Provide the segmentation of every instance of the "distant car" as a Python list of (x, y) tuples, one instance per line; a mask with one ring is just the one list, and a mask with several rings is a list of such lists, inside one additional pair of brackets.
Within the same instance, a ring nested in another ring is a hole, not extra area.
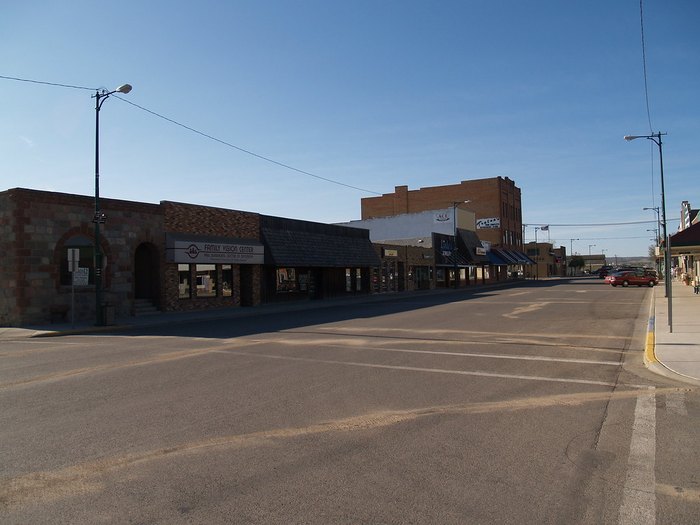
[(598, 277), (602, 279), (606, 277), (607, 275), (613, 271), (613, 267), (611, 266), (602, 266), (597, 272)]
[(653, 274), (646, 272), (636, 270), (638, 271), (623, 271), (610, 274), (605, 278), (605, 282), (610, 284), (614, 287), (619, 286), (627, 287), (631, 285), (652, 287), (658, 284), (658, 278)]

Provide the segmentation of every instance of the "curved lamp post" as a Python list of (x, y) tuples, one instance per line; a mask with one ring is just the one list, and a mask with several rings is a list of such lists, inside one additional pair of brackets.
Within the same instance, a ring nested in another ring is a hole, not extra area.
[(469, 203), (471, 200), (465, 200), (463, 201), (455, 201), (452, 203), (453, 211), (453, 223), (454, 227), (453, 236), (453, 240), (454, 244), (453, 249), (454, 271), (454, 289), (458, 288), (460, 280), (458, 272), (457, 249), (457, 237), (458, 233), (457, 222), (457, 215), (456, 211), (458, 206), (462, 204)]
[(104, 89), (98, 90), (94, 96), (95, 100), (96, 125), (95, 130), (95, 211), (93, 219), (94, 227), (94, 261), (95, 275), (94, 279), (96, 308), (96, 325), (100, 326), (106, 323), (103, 317), (101, 294), (102, 282), (102, 263), (103, 259), (100, 241), (100, 224), (105, 223), (106, 217), (100, 208), (99, 197), (99, 113), (103, 103), (109, 96), (115, 93), (120, 93), (127, 94), (132, 90), (132, 86), (128, 84), (123, 84), (114, 90), (108, 91)]
[(624, 140), (629, 141), (641, 138), (650, 140), (658, 146), (659, 150), (661, 189), (661, 217), (662, 215), (661, 223), (665, 245), (664, 256), (664, 276), (666, 297), (668, 298), (668, 320), (670, 333), (672, 330), (672, 288), (670, 280), (670, 271), (671, 255), (670, 238), (667, 233), (667, 227), (665, 197), (664, 178), (663, 162), (662, 137), (665, 133), (657, 132), (649, 135), (637, 136), (630, 135), (624, 136)]

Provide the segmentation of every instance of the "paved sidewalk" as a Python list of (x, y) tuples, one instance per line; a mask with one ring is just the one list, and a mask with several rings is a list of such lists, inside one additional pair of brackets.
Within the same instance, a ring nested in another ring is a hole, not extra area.
[(668, 300), (665, 296), (665, 287), (661, 284), (654, 289), (654, 296), (651, 310), (645, 357), (645, 363), (650, 370), (677, 379), (700, 386), (700, 295), (693, 294), (693, 287), (685, 285), (677, 281), (672, 281), (671, 316), (672, 326), (669, 327)]

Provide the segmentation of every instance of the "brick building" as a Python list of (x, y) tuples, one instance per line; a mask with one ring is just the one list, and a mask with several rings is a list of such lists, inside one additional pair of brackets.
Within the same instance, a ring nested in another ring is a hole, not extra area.
[[(467, 210), (473, 213), (475, 218), (475, 232), (479, 242), (483, 245), (490, 263), (488, 277), (484, 277), (486, 266), (477, 280), (501, 280), (526, 275), (525, 268), (535, 263), (523, 253), (521, 191), (510, 178), (497, 177), (492, 178), (462, 181), (458, 184), (421, 188), (417, 190), (409, 190), (407, 186), (395, 186), (395, 192), (376, 197), (368, 197), (361, 200), (362, 219), (366, 220), (418, 213), (442, 208), (455, 211)], [(459, 282), (464, 280), (461, 276), (451, 277)], [(447, 282), (451, 281), (449, 271), (446, 277)]]
[(460, 207), (475, 212), (478, 237), (494, 246), (512, 250), (522, 251), (522, 224), (521, 191), (510, 178), (497, 177), (491, 178), (462, 181), (458, 184), (421, 188), (417, 190), (409, 190), (407, 186), (396, 186), (394, 192), (375, 197), (368, 197), (361, 200), (361, 219), (367, 219), (446, 208), (450, 208), (457, 203), (468, 201)]
[[(164, 201), (158, 204), (143, 203), (101, 198), (101, 209), (107, 217), (101, 230), (100, 245), (103, 252), (101, 298), (106, 310), (120, 317), (135, 315), (143, 304), (162, 311), (180, 311), (249, 306), (276, 300), (319, 298), (348, 294), (369, 293), (370, 268), (380, 265), (366, 230), (265, 216), (255, 213)], [(0, 280), (4, 283), (0, 293), (0, 325), (9, 326), (44, 323), (59, 317), (67, 319), (69, 310), (76, 320), (95, 320), (97, 297), (95, 285), (94, 242), (94, 201), (92, 197), (16, 188), (0, 192)], [(76, 283), (68, 261), (69, 250), (78, 250), (77, 265), (87, 280)]]

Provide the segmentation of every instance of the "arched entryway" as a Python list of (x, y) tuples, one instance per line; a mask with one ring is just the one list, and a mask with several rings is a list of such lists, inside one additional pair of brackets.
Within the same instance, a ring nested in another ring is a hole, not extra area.
[(137, 301), (148, 301), (157, 308), (160, 306), (160, 265), (159, 254), (156, 246), (150, 243), (142, 243), (137, 248), (135, 253), (134, 270), (134, 296)]

